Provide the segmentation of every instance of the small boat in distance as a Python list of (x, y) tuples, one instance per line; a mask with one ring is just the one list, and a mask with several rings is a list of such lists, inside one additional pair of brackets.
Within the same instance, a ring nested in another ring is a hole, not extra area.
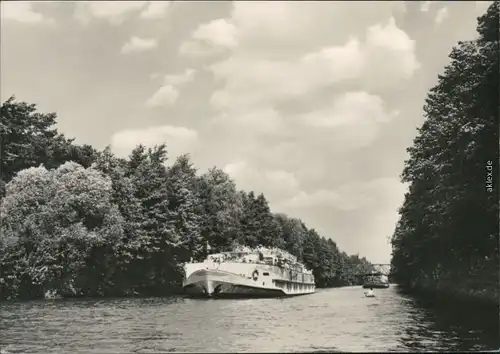
[(369, 290), (365, 292), (365, 297), (375, 297), (375, 293), (374, 293), (373, 289), (369, 289)]
[(373, 273), (365, 275), (365, 279), (363, 284), (363, 288), (366, 289), (385, 289), (390, 287), (389, 282), (387, 276), (383, 275), (379, 273)]
[(232, 251), (208, 255), (204, 262), (189, 262), (184, 265), (185, 276), (183, 283), (183, 287), (186, 294), (191, 296), (214, 297), (277, 297), (310, 294), (315, 292), (315, 282), (313, 274), (302, 263), (298, 262), (296, 257), (281, 249), (260, 247), (256, 249), (252, 249), (245, 247), (238, 247)]

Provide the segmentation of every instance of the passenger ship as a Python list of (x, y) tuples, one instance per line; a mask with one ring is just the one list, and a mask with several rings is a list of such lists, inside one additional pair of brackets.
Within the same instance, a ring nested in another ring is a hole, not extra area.
[(304, 265), (298, 262), (296, 257), (283, 250), (275, 248), (271, 249), (261, 247), (253, 250), (245, 247), (241, 247), (232, 251), (208, 255), (204, 262), (195, 263), (191, 262), (184, 265), (185, 277), (183, 283), (183, 287), (187, 295), (209, 297), (277, 297), (310, 294), (315, 292), (315, 284), (314, 277), (311, 271), (306, 269)]

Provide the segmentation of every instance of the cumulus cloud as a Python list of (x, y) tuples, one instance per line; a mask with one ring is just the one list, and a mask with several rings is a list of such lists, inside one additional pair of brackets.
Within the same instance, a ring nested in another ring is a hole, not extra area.
[[(358, 18), (362, 21), (364, 25), (372, 25), (383, 19), (406, 10), (403, 2), (367, 2), (360, 4), (341, 2), (314, 2), (270, 1), (255, 2), (245, 1), (238, 1), (233, 3), (233, 9), (230, 17), (226, 19), (219, 19), (200, 26), (193, 34), (205, 33), (204, 39), (217, 43), (222, 38), (229, 38), (224, 44), (230, 43), (230, 47), (236, 46), (255, 56), (259, 54), (266, 56), (279, 56), (290, 52), (307, 51), (312, 47), (324, 46), (325, 42), (337, 40), (347, 34), (355, 32), (360, 29)], [(184, 47), (193, 47), (194, 38)], [(206, 31), (217, 27), (221, 31)], [(216, 52), (216, 47), (211, 49)]]
[(432, 1), (423, 1), (422, 3), (421, 1), (420, 10), (422, 12), (428, 12), (431, 5), (432, 5)]
[(381, 124), (389, 122), (399, 114), (395, 111), (391, 112), (387, 111), (383, 101), (380, 97), (361, 91), (356, 92), (346, 92), (334, 98), (331, 103), (318, 110), (309, 112), (300, 116), (299, 119), (306, 125), (327, 130), (328, 138), (330, 140), (329, 149), (345, 149), (362, 147), (369, 145), (375, 140), (379, 133)]
[[(179, 86), (183, 85), (190, 82), (195, 78), (196, 70), (187, 68), (183, 73), (175, 75), (165, 75), (164, 79), (164, 83), (146, 102), (146, 106), (151, 107), (164, 107), (172, 105), (176, 102), (179, 96)], [(158, 76), (158, 74), (155, 74), (151, 77), (154, 78)]]
[(259, 110), (255, 110), (244, 113), (238, 112), (224, 112), (213, 118), (211, 122), (217, 129), (228, 130), (228, 133), (237, 134), (241, 132), (248, 134), (254, 134), (263, 135), (270, 134), (274, 136), (280, 133), (286, 133), (286, 124), (283, 118), (277, 110), (269, 107)]
[(356, 195), (356, 198), (352, 197), (345, 198), (344, 191), (347, 187), (342, 187), (336, 190), (328, 190), (322, 189), (311, 193), (301, 192), (285, 203), (286, 206), (295, 207), (308, 208), (316, 206), (332, 207), (338, 209), (348, 211), (352, 211), (362, 207), (368, 204), (371, 200), (365, 195)]
[(132, 129), (119, 131), (112, 136), (111, 141), (112, 151), (119, 156), (126, 157), (137, 145), (141, 144), (150, 147), (164, 143), (167, 145), (168, 156), (171, 160), (185, 153), (192, 153), (196, 146), (198, 139), (198, 132), (184, 127), (164, 125), (150, 127), (143, 129)]
[(193, 81), (195, 76), (196, 72), (194, 69), (188, 68), (182, 74), (174, 75), (166, 75), (164, 79), (164, 80), (166, 84), (175, 85), (182, 85), (190, 82)]
[(170, 6), (171, 1), (149, 1), (148, 5), (143, 10), (140, 15), (140, 18), (145, 19), (151, 20), (155, 19), (159, 19), (163, 18), (167, 11)]
[(176, 88), (171, 85), (167, 84), (159, 88), (146, 102), (146, 106), (151, 107), (162, 107), (173, 105), (177, 101), (179, 94)]
[(200, 41), (194, 41), (190, 40), (182, 44), (179, 49), (179, 53), (181, 56), (192, 57), (203, 57), (210, 56), (216, 54), (221, 53), (221, 49), (217, 47), (214, 47), (207, 43)]
[(384, 101), (378, 96), (372, 95), (366, 92), (359, 91), (357, 92), (347, 92), (342, 94), (334, 99), (331, 106), (326, 112), (316, 111), (311, 112), (304, 115), (302, 117), (306, 124), (319, 127), (332, 128), (353, 124), (362, 124), (369, 121), (378, 122), (387, 122), (392, 119), (395, 113), (391, 114), (387, 113), (384, 108)]
[[(299, 114), (290, 112), (284, 113), (279, 109), (292, 101), (308, 102), (326, 89), (339, 88), (346, 83), (352, 87), (356, 85), (371, 90), (391, 88), (402, 81), (410, 79), (420, 65), (415, 56), (415, 42), (397, 26), (392, 15), (398, 8), (389, 3), (357, 8), (351, 3), (321, 3), (309, 4), (297, 2), (235, 2), (231, 17), (222, 23), (232, 23), (230, 38), (237, 39), (228, 58), (210, 66), (215, 78), (221, 84), (211, 97), (212, 106), (220, 111), (211, 121), (239, 142), (259, 142), (258, 136), (272, 135), (276, 138), (294, 139), (315, 150), (314, 155), (328, 153), (337, 148), (344, 149), (357, 148), (368, 145), (374, 141), (380, 131), (379, 125), (386, 123), (395, 117), (396, 113), (386, 109), (381, 98), (360, 90), (342, 94), (333, 100), (316, 102), (308, 112)], [(343, 36), (337, 38), (336, 44), (326, 41), (322, 44), (318, 41), (315, 50), (307, 46), (314, 34), (325, 33), (323, 26), (328, 27), (330, 33), (336, 33), (335, 28), (342, 30)], [(357, 28), (351, 27), (346, 15), (362, 17), (369, 24), (364, 31), (353, 35)], [(302, 50), (282, 53), (291, 37)], [(309, 141), (309, 136), (315, 135), (315, 141)], [(239, 151), (252, 151), (238, 146)], [(276, 155), (273, 148), (267, 155)], [(338, 22), (332, 21), (332, 15)]]
[(441, 7), (437, 12), (435, 18), (435, 22), (438, 24), (442, 23), (448, 16), (448, 8), (446, 7)]
[(192, 36), (193, 39), (203, 41), (207, 41), (215, 45), (218, 45), (230, 48), (237, 46), (236, 34), (236, 30), (235, 26), (224, 19), (217, 19), (205, 24), (200, 25), (197, 29)]
[(118, 25), (122, 23), (132, 15), (138, 12), (146, 6), (148, 2), (146, 1), (83, 1), (78, 3), (75, 12), (75, 18), (82, 23), (86, 24), (90, 22), (92, 18), (104, 20), (114, 25)]
[[(182, 55), (189, 56), (221, 54), (220, 58), (206, 66), (215, 78), (216, 88), (209, 100), (216, 113), (209, 120), (209, 133), (218, 134), (216, 140), (220, 147), (212, 152), (236, 181), (240, 188), (262, 192), (269, 198), (273, 210), (282, 211), (301, 218), (312, 226), (328, 231), (334, 229), (331, 213), (346, 215), (375, 208), (385, 221), (396, 217), (399, 200), (393, 201), (392, 191), (401, 198), (398, 178), (383, 180), (384, 172), (373, 174), (365, 182), (352, 177), (361, 162), (347, 161), (347, 157), (378, 143), (380, 135), (397, 120), (398, 112), (385, 102), (382, 93), (391, 91), (410, 81), (420, 67), (416, 54), (415, 41), (395, 22), (395, 16), (406, 10), (401, 2), (367, 2), (358, 4), (351, 2), (252, 2), (235, 1), (229, 17), (200, 25), (180, 49)], [(378, 228), (374, 240), (386, 241), (385, 229)], [(368, 251), (360, 244), (357, 251)]]
[(124, 44), (121, 49), (121, 53), (124, 54), (135, 53), (147, 51), (156, 48), (159, 42), (155, 39), (151, 39), (141, 38), (136, 36), (132, 36), (129, 41)]
[(356, 79), (366, 87), (370, 88), (390, 85), (411, 77), (420, 66), (416, 58), (414, 41), (404, 32), (397, 27), (392, 17), (387, 23), (371, 26), (366, 30), (364, 43), (357, 38), (352, 38), (340, 46), (325, 47), (315, 52), (305, 54), (296, 60), (273, 60), (251, 56), (247, 56), (246, 52), (236, 53), (226, 60), (212, 65), (212, 70), (216, 78), (225, 82), (224, 87), (213, 94), (212, 103), (217, 109), (224, 109), (231, 105), (248, 108), (252, 106), (268, 104), (272, 101), (290, 99), (310, 94), (343, 81)]
[(180, 54), (184, 56), (207, 56), (219, 54), (227, 50), (237, 46), (236, 29), (234, 25), (225, 19), (217, 19), (208, 23), (202, 24), (194, 31), (190, 40), (182, 44), (180, 48)]
[(37, 24), (42, 22), (46, 20), (43, 15), (33, 10), (31, 2), (25, 1), (1, 1), (0, 6), (0, 17), (2, 21), (14, 21), (29, 24)]
[(359, 180), (351, 181), (329, 190), (325, 189), (321, 189), (308, 193), (302, 191), (285, 202), (284, 205), (291, 207), (314, 207), (316, 206), (329, 207), (345, 211), (365, 210), (368, 208), (388, 206), (394, 208), (394, 213), (400, 205), (406, 186), (401, 183), (397, 178), (380, 178), (375, 180), (367, 181)]
[(252, 190), (257, 193), (263, 193), (271, 201), (278, 202), (284, 198), (290, 197), (299, 191), (299, 182), (293, 174), (293, 173), (280, 169), (266, 170), (262, 171), (253, 166), (247, 161), (242, 160), (227, 164), (223, 169), (227, 173), (236, 181), (238, 187), (248, 191)]

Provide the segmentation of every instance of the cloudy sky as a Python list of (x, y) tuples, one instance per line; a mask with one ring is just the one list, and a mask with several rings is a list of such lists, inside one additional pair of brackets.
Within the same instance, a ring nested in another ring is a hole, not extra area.
[(426, 93), (448, 61), (448, 54), (457, 41), (475, 38), (476, 18), (486, 10), (488, 2), (227, 2), (150, 2), (146, 1), (110, 2), (45, 2), (1, 1), (1, 101), (14, 94), (20, 100), (36, 103), (42, 111), (58, 113), (58, 129), (76, 140), (100, 148), (110, 145), (117, 154), (126, 156), (137, 143), (151, 145), (167, 142), (171, 159), (188, 152), (202, 172), (214, 165), (225, 169), (242, 189), (262, 192), (268, 197), (272, 210), (300, 218), (323, 235), (336, 241), (343, 251), (363, 255), (373, 262), (387, 263), (390, 259), (389, 237), (393, 232), (405, 189), (399, 180), (408, 147), (423, 120), (422, 107)]

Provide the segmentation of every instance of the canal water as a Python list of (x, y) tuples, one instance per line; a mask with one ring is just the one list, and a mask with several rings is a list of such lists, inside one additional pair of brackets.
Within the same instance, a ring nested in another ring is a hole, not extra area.
[(351, 287), (321, 290), (311, 295), (281, 299), (201, 300), (178, 297), (169, 298), (43, 301), (0, 303), (0, 345), (3, 353), (154, 353), (177, 352), (266, 352), (415, 351), (462, 351), (493, 350), (499, 348), (498, 312), (483, 312), (462, 307), (447, 311), (424, 307), (414, 298), (399, 293), (397, 286), (376, 291), (376, 298), (365, 298), (361, 287)]

